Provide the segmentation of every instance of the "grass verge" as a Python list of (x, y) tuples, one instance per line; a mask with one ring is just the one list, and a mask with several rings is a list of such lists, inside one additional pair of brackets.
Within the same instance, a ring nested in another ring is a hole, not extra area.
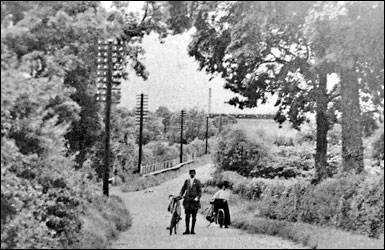
[(183, 165), (181, 168), (174, 170), (169, 171), (152, 176), (143, 177), (139, 177), (139, 175), (134, 175), (124, 183), (120, 187), (122, 192), (130, 192), (143, 190), (147, 188), (159, 185), (168, 180), (173, 179), (183, 174), (187, 173), (188, 169), (200, 166), (211, 162), (211, 155), (205, 155), (189, 164)]
[[(324, 227), (298, 222), (290, 222), (286, 221), (269, 219), (258, 216), (258, 201), (249, 201), (236, 194), (232, 194), (229, 204), (231, 216), (231, 226), (237, 228), (242, 229), (250, 233), (257, 233), (278, 236), (314, 249), (384, 249), (384, 236), (383, 233), (379, 239), (375, 239), (345, 231), (331, 227)], [(203, 195), (201, 200), (202, 208), (209, 206), (209, 201), (212, 196), (218, 189), (212, 186), (205, 186)]]
[(127, 230), (132, 224), (132, 219), (128, 211), (125, 207), (122, 200), (117, 196), (112, 195), (108, 197), (102, 196), (95, 196), (90, 203), (86, 205), (86, 213), (81, 216), (83, 222), (78, 243), (74, 247), (74, 249), (100, 249), (109, 247), (112, 239), (116, 238), (119, 232)]

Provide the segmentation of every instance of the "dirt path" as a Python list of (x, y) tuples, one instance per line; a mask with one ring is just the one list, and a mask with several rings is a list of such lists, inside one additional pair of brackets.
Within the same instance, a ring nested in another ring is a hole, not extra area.
[[(166, 182), (159, 186), (136, 192), (122, 193), (119, 188), (115, 187), (111, 188), (111, 194), (120, 196), (129, 210), (133, 219), (133, 225), (128, 231), (120, 233), (117, 239), (112, 243), (112, 248), (128, 249), (139, 248), (163, 249), (178, 248), (202, 249), (203, 248), (233, 248), (254, 249), (271, 248), (269, 249), (284, 248), (304, 248), (304, 247), (278, 237), (256, 234), (249, 234), (242, 230), (232, 228), (226, 229), (222, 229), (213, 223), (209, 228), (207, 222), (202, 215), (198, 215), (196, 226), (196, 235), (181, 235), (185, 228), (184, 221), (184, 211), (182, 210), (182, 216), (183, 220), (179, 223), (178, 234), (169, 235), (169, 231), (165, 229), (169, 224), (171, 214), (167, 210), (169, 194), (178, 194), (183, 183), (184, 179), (188, 178), (187, 173), (179, 177)], [(203, 182), (210, 178), (210, 173), (213, 169), (212, 165), (208, 164), (196, 169), (198, 174), (195, 176)], [(154, 192), (147, 192), (150, 190)]]

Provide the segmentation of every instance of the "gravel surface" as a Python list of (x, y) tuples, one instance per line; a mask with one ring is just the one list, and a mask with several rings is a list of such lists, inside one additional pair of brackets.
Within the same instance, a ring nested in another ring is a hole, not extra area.
[[(117, 249), (154, 249), (187, 248), (192, 249), (217, 248), (269, 249), (285, 248), (294, 249), (304, 249), (304, 247), (290, 241), (277, 237), (259, 234), (250, 234), (242, 230), (232, 228), (224, 229), (213, 223), (207, 228), (208, 223), (203, 216), (198, 213), (196, 226), (195, 229), (196, 235), (182, 235), (185, 229), (184, 216), (184, 212), (182, 208), (182, 216), (183, 220), (179, 223), (177, 234), (169, 235), (169, 231), (165, 229), (169, 224), (171, 215), (167, 210), (169, 194), (178, 195), (185, 179), (189, 177), (187, 173), (177, 178), (166, 182), (158, 186), (135, 192), (131, 192), (125, 193), (121, 192), (119, 187), (112, 187), (111, 194), (120, 196), (129, 210), (133, 220), (133, 226), (127, 231), (120, 233), (117, 239), (113, 242), (111, 247)], [(204, 182), (210, 178), (210, 174), (214, 169), (211, 163), (194, 169), (197, 170), (196, 178)]]

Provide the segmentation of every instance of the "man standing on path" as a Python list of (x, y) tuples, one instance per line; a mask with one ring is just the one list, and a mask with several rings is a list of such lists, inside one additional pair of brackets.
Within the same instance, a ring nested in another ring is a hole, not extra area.
[[(180, 193), (180, 196), (184, 196), (183, 207), (184, 205), (185, 213), (185, 217), (186, 229), (184, 233), (182, 234), (195, 234), (194, 229), (195, 226), (197, 213), (199, 208), (201, 208), (200, 199), (202, 194), (202, 190), (201, 183), (198, 179), (195, 179), (196, 170), (189, 170), (190, 178), (191, 179), (186, 179)], [(192, 222), (191, 231), (189, 230), (190, 214), (192, 217)]]

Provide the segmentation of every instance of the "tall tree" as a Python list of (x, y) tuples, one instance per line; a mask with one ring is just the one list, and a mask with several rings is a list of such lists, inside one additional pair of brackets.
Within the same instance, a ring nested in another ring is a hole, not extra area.
[[(342, 113), (341, 121), (342, 129), (342, 147), (343, 167), (345, 171), (361, 172), (364, 167), (363, 157), (362, 126), (360, 99), (360, 93), (366, 93), (372, 96), (371, 103), (375, 107), (383, 107), (384, 87), (383, 83), (384, 77), (384, 7), (383, 2), (321, 2), (316, 4), (309, 14), (305, 26), (305, 32), (311, 43), (313, 51), (318, 59), (318, 64), (322, 65), (333, 61), (334, 66), (332, 70), (338, 73), (340, 77), (341, 104), (339, 109)], [(321, 47), (316, 45), (322, 41)]]
[(163, 106), (160, 106), (155, 112), (155, 114), (159, 117), (161, 117), (163, 126), (163, 133), (166, 134), (170, 128), (171, 122), (171, 118), (172, 114), (167, 107)]
[(81, 106), (80, 119), (72, 120), (72, 127), (66, 136), (73, 152), (78, 151), (77, 162), (81, 165), (84, 160), (86, 149), (94, 144), (100, 135), (100, 128), (98, 120), (98, 106), (93, 97), (95, 85), (92, 75), (95, 71), (96, 40), (105, 35), (103, 19), (106, 13), (98, 12), (98, 2), (36, 2), (31, 9), (25, 12), (21, 20), (5, 30), (2, 37), (2, 44), (8, 47), (17, 57), (19, 63), (25, 62), (29, 67), (20, 70), (26, 71), (34, 78), (46, 77), (51, 78), (56, 76), (64, 79), (64, 84), (75, 89), (70, 97)]
[(195, 24), (197, 31), (189, 49), (189, 54), (197, 59), (201, 70), (205, 69), (208, 74), (218, 74), (226, 80), (225, 87), (245, 98), (235, 97), (228, 102), (242, 109), (246, 107), (255, 107), (260, 103), (266, 103), (269, 95), (278, 95), (276, 106), (280, 107), (275, 119), (282, 124), (288, 117), (294, 128), (299, 129), (300, 125), (307, 120), (305, 113), (310, 112), (316, 112), (317, 122), (317, 144), (315, 161), (316, 169), (316, 180), (318, 181), (330, 175), (332, 170), (328, 169), (327, 158), (327, 133), (335, 119), (333, 106), (327, 104), (334, 100), (332, 92), (327, 93), (327, 75), (331, 73), (329, 65), (314, 67), (312, 51), (301, 29), (305, 19), (307, 11), (313, 6), (314, 2), (222, 2), (218, 1), (197, 9)]

